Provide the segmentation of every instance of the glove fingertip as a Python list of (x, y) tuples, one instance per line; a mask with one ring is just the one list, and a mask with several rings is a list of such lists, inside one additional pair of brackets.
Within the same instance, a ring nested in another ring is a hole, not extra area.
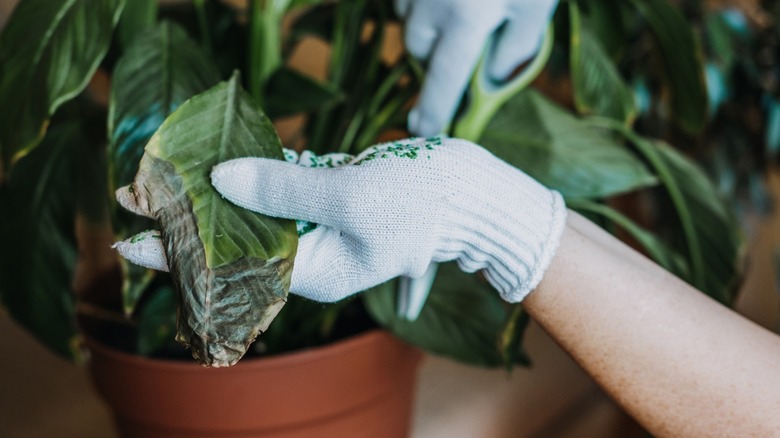
[[(240, 158), (223, 162), (212, 169), (211, 176), (211, 184), (225, 199), (238, 206), (272, 217), (301, 220), (328, 225), (340, 224), (343, 220), (342, 213), (322, 207), (343, 195), (341, 188), (346, 186), (344, 175), (326, 171), (331, 169), (316, 169), (266, 158)], [(324, 157), (331, 160), (334, 167), (338, 167), (338, 159), (347, 159), (347, 157)], [(326, 163), (318, 161), (316, 167), (332, 167)]]
[(112, 246), (123, 258), (134, 264), (159, 271), (168, 272), (169, 270), (160, 232), (156, 230), (150, 230), (138, 234), (126, 240), (114, 243)]
[(416, 107), (408, 114), (408, 128), (410, 132), (417, 136), (424, 137), (431, 137), (440, 134), (444, 129), (444, 124), (436, 121), (438, 118), (428, 114), (426, 115), (421, 111), (420, 107)]
[(116, 189), (115, 193), (115, 197), (118, 203), (125, 209), (135, 214), (154, 219), (153, 215), (148, 210), (148, 205), (146, 208), (138, 203), (138, 198), (134, 192), (134, 184), (130, 184)]
[[(256, 200), (252, 198), (258, 195), (257, 191), (258, 181), (259, 175), (266, 175), (270, 172), (265, 172), (262, 167), (264, 161), (271, 161), (275, 162), (277, 160), (266, 160), (259, 158), (241, 158), (224, 162), (217, 165), (212, 169), (211, 176), (211, 182), (213, 186), (223, 197), (236, 205), (256, 211)], [(282, 163), (287, 165), (296, 166), (288, 163)]]

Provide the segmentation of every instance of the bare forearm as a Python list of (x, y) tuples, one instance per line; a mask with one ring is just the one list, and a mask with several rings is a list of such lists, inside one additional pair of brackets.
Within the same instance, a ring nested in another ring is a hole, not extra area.
[(528, 311), (616, 401), (653, 433), (663, 436), (768, 436), (780, 430), (780, 338), (708, 298), (576, 214), (570, 214), (557, 254), (539, 287), (524, 302)]

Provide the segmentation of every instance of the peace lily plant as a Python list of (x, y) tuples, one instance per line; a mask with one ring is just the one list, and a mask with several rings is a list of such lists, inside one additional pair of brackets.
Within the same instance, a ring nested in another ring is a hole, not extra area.
[[(113, 189), (131, 184), (145, 150), (186, 150), (177, 167), (247, 154), (235, 145), (278, 144), (269, 154), (281, 157), (281, 146), (271, 122), (303, 113), (306, 122), (284, 147), (356, 154), (383, 138), (398, 137), (424, 76), (424, 69), (406, 54), (390, 62), (381, 56), (387, 26), (396, 23), (390, 2), (378, 0), (252, 0), (246, 9), (206, 0), (160, 6), (153, 0), (21, 0), (3, 30), (0, 42), (0, 138), (2, 185), (0, 189), (0, 296), (7, 311), (51, 350), (77, 360), (81, 354), (78, 318), (110, 322), (117, 330), (104, 331), (101, 341), (137, 354), (161, 357), (189, 356), (175, 341), (178, 293), (169, 276), (116, 260), (121, 282), (102, 281), (99, 296), (73, 293), (74, 273), (90, 231), (110, 223), (117, 241), (158, 226), (150, 219), (127, 213), (113, 201)], [(723, 303), (732, 301), (740, 276), (740, 233), (735, 217), (706, 174), (679, 150), (657, 137), (672, 139), (682, 150), (704, 138), (710, 119), (701, 38), (680, 10), (664, 0), (575, 0), (561, 2), (540, 54), (507, 84), (492, 83), (479, 66), (450, 133), (472, 140), (564, 195), (567, 204), (630, 241), (657, 262)], [(462, 273), (455, 264), (442, 264), (421, 315), (414, 322), (397, 317), (394, 281), (330, 306), (292, 296), (251, 350), (263, 356), (324, 344), (378, 326), (428, 351), (482, 366), (509, 366), (529, 362), (520, 345), (528, 319), (521, 306), (505, 304), (481, 276)], [(226, 205), (212, 232), (230, 231), (250, 243), (240, 251), (293, 256), (295, 229), (283, 222), (268, 236), (257, 226), (233, 226), (275, 221)], [(331, 48), (326, 78), (316, 79), (287, 65), (292, 52), (309, 37), (324, 40)], [(614, 208), (613, 197), (631, 193), (653, 205), (653, 214), (639, 219)], [(100, 103), (98, 79), (111, 77), (108, 104)], [(215, 236), (199, 236), (207, 257), (214, 254)], [(698, 9), (692, 21), (708, 19), (712, 13)], [(204, 205), (221, 200), (202, 198)]]

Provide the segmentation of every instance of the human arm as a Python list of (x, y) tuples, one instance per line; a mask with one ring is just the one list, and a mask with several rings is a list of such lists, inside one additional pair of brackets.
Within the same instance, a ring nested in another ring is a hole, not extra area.
[(523, 303), (529, 313), (616, 401), (653, 434), (659, 436), (774, 436), (780, 428), (780, 338), (704, 295), (577, 214), (570, 212), (558, 251), (539, 286)]

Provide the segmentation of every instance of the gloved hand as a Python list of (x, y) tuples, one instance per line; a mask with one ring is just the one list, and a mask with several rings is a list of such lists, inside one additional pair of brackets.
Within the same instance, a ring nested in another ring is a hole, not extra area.
[(418, 106), (409, 114), (409, 131), (416, 135), (429, 136), (442, 133), (452, 119), (470, 78), (491, 35), (495, 32), (494, 43), (487, 53), (487, 70), (493, 80), (502, 81), (516, 68), (529, 59), (537, 52), (557, 4), (556, 0), (394, 0), (396, 12), (405, 22), (405, 45), (411, 55), (429, 63)]
[[(291, 292), (321, 302), (336, 301), (401, 275), (413, 277), (422, 275), (431, 262), (455, 261), (467, 272), (484, 269), (487, 278), (506, 301), (519, 302), (539, 283), (556, 250), (565, 223), (566, 209), (562, 197), (473, 143), (449, 138), (407, 140), (373, 146), (346, 165), (333, 168), (308, 168), (276, 160), (249, 158), (232, 160), (216, 166), (212, 173), (212, 183), (221, 194), (237, 205), (271, 216), (301, 219), (319, 224), (314, 230), (300, 237), (291, 283)], [(151, 248), (159, 240), (147, 239)]]
[[(158, 230), (148, 230), (135, 235), (124, 241), (115, 243), (112, 247), (118, 251), (122, 256), (132, 263), (151, 269), (169, 272), (168, 265), (161, 234)], [(341, 153), (333, 153), (317, 155), (307, 150), (300, 154), (292, 149), (283, 148), (284, 156), (286, 162), (312, 168), (331, 168), (345, 165), (355, 158), (352, 154)], [(154, 217), (149, 216), (145, 209), (136, 206), (136, 199), (129, 186), (120, 187), (116, 192), (116, 198), (120, 205), (131, 212), (154, 219)], [(305, 221), (296, 220), (297, 235), (300, 237), (316, 228), (317, 224)]]

